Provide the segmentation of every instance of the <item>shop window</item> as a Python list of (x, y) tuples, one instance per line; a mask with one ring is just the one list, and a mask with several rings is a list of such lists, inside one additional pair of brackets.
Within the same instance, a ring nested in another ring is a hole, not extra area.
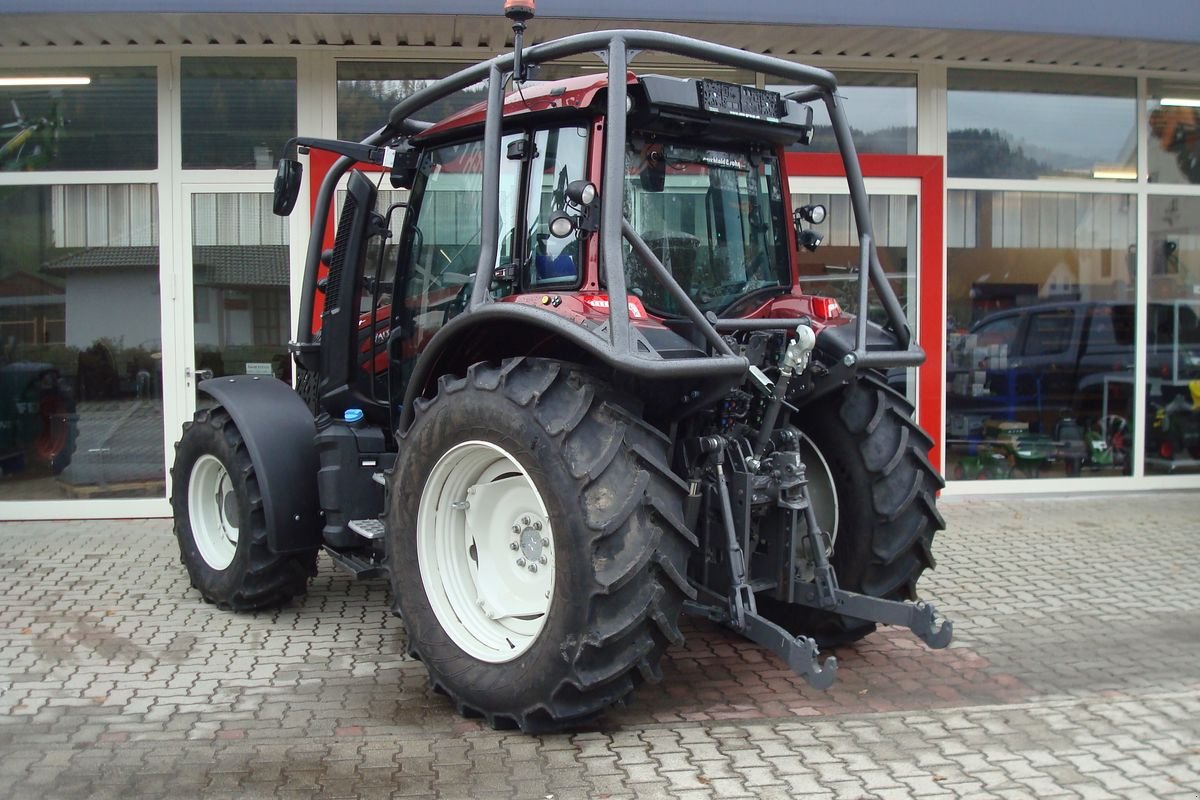
[(181, 61), (182, 159), (184, 169), (273, 169), (288, 139), (296, 134), (296, 110), (297, 100), (295, 60), (290, 58), (212, 58), (188, 57)]
[(1200, 184), (1200, 84), (1160, 80), (1150, 80), (1147, 118), (1149, 127), (1148, 146), (1148, 178), (1150, 182)]
[[(839, 71), (835, 72), (839, 85), (838, 94), (850, 124), (856, 149), (860, 153), (911, 154), (917, 153), (917, 104), (916, 75), (909, 73)], [(826, 107), (822, 102), (812, 102), (815, 132), (811, 146), (792, 148), (808, 152), (837, 152), (837, 146)], [(786, 93), (799, 87), (784, 85), (767, 85), (768, 89)]]
[(1170, 261), (1172, 269), (1152, 272), (1149, 281), (1146, 357), (1147, 361), (1146, 412), (1143, 423), (1146, 431), (1146, 472), (1150, 474), (1200, 473), (1200, 297), (1195, 289), (1200, 283), (1200, 197), (1150, 196), (1149, 201), (1149, 252), (1152, 260)]
[(994, 72), (951, 69), (948, 73), (948, 175), (952, 177), (1031, 179), (1050, 177), (1136, 179), (1136, 88), (1134, 79), (1021, 72)]
[(951, 191), (948, 200), (947, 303), (948, 320), (946, 470), (951, 479), (1076, 477), (1131, 474), (1133, 462), (1132, 443), (1136, 261), (1136, 202), (1129, 195), (1046, 192)]
[(16, 83), (0, 87), (0, 171), (73, 171), (154, 169), (157, 165), (157, 91), (155, 67), (59, 67), (44, 69), (0, 69), (0, 76)]
[(156, 186), (150, 185), (52, 186), (0, 187), (0, 339), (0, 499), (19, 500), (109, 497), (162, 497), (164, 492), (162, 374)]

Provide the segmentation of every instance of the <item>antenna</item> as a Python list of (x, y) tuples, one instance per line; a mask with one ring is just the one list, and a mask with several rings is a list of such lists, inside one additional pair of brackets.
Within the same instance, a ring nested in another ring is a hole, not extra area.
[(522, 83), (527, 80), (527, 68), (522, 59), (522, 37), (526, 27), (526, 23), (535, 16), (535, 0), (504, 0), (504, 15), (511, 21), (514, 34), (514, 81)]

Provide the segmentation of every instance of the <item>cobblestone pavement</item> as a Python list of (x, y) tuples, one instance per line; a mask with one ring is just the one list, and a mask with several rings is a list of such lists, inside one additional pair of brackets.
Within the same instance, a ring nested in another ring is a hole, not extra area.
[(354, 583), (325, 560), (307, 598), (274, 614), (234, 615), (204, 604), (187, 584), (167, 520), (0, 524), (0, 796), (48, 798), (216, 797), (675, 798), (777, 797), (880, 798), (1200, 798), (1200, 492), (944, 501), (949, 528), (935, 546), (940, 568), (922, 582), (922, 593), (956, 621), (956, 639), (949, 650), (931, 652), (909, 635), (885, 629), (854, 647), (839, 648), (840, 680), (827, 693), (812, 691), (763, 650), (709, 623), (689, 622), (687, 644), (667, 652), (664, 683), (639, 689), (632, 703), (583, 733), (537, 737), (487, 730), (456, 715), (446, 699), (429, 691), (423, 667), (404, 656), (404, 626), (389, 615), (382, 583)]

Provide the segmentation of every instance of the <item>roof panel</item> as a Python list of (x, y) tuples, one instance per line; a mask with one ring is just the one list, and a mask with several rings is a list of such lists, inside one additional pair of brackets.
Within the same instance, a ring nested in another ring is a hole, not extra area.
[[(979, 63), (1077, 64), (1092, 67), (1200, 73), (1200, 44), (1112, 38), (931, 29), (765, 24), (542, 18), (532, 24), (526, 41), (535, 42), (596, 28), (641, 27), (700, 37), (757, 52), (794, 53), (803, 58), (837, 55)], [(272, 43), (276, 45), (434, 45), (499, 50), (512, 40), (508, 22), (497, 15), (485, 16), (298, 14), (187, 14), (52, 14), (4, 15), (0, 31), (0, 51), (32, 47), (127, 46), (131, 39), (139, 46), (217, 43), (223, 45)]]

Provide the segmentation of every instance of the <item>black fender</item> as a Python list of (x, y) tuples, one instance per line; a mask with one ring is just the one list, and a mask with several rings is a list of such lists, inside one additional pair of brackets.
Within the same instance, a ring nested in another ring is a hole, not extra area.
[[(645, 380), (669, 381), (680, 379), (694, 383), (724, 381), (732, 385), (742, 380), (748, 364), (744, 358), (697, 358), (704, 353), (671, 331), (658, 331), (653, 344), (637, 326), (630, 326), (633, 343), (642, 358), (620, 353), (611, 347), (606, 334), (598, 335), (582, 325), (554, 313), (517, 303), (492, 303), (457, 316), (435, 333), (418, 357), (407, 386), (397, 429), (403, 433), (412, 422), (414, 401), (424, 393), (438, 376), (483, 360), (495, 360), (517, 356), (537, 356), (598, 365)], [(390, 344), (393, 365), (401, 337), (395, 337)]]
[(246, 443), (260, 489), (269, 547), (276, 553), (318, 548), (322, 541), (317, 479), (319, 463), (315, 442), (316, 428), (312, 412), (289, 385), (272, 377), (240, 375), (204, 380), (197, 389), (211, 397), (228, 411)]

